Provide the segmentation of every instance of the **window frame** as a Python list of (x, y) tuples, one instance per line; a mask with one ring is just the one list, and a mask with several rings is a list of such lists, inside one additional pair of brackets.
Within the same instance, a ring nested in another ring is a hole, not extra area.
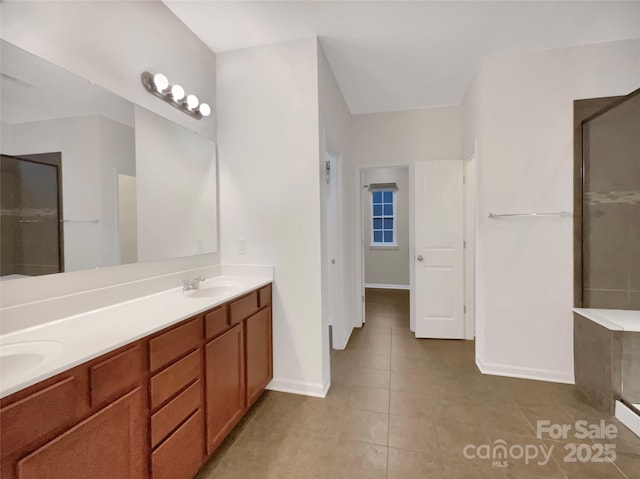
[[(374, 190), (369, 192), (370, 196), (370, 242), (369, 249), (399, 249), (397, 238), (397, 191), (392, 189), (381, 189), (379, 190)], [(374, 242), (374, 231), (383, 231), (383, 241), (384, 239), (384, 231), (390, 231), (387, 229), (374, 229), (374, 219), (382, 219), (384, 224), (384, 219), (388, 219), (390, 216), (392, 219), (392, 228), (393, 242)], [(391, 202), (393, 214), (389, 216), (384, 215), (384, 205), (387, 204), (383, 198), (383, 212), (382, 216), (374, 216), (374, 194), (378, 192), (382, 193), (384, 198), (384, 193), (392, 193), (392, 200)]]

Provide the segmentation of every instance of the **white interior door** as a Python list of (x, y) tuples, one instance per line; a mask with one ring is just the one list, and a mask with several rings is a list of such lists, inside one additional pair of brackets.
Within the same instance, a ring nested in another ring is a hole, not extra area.
[(462, 161), (424, 161), (415, 163), (414, 176), (415, 180), (415, 219), (415, 269), (416, 323), (415, 336), (421, 338), (437, 338), (460, 339), (464, 338), (464, 291), (463, 216), (463, 168)]

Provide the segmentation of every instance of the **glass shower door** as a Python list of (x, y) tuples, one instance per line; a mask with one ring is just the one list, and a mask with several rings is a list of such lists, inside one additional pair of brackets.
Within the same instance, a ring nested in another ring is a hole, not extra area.
[(583, 308), (626, 309), (640, 310), (640, 89), (583, 122), (583, 213), (582, 236), (583, 253), (582, 264), (583, 292)]
[(0, 273), (3, 279), (7, 279), (55, 273), (63, 271), (62, 251), (62, 240), (59, 180), (59, 169), (57, 165), (25, 158), (1, 155), (0, 162), (2, 177), (2, 187), (0, 196), (2, 245), (0, 255)]

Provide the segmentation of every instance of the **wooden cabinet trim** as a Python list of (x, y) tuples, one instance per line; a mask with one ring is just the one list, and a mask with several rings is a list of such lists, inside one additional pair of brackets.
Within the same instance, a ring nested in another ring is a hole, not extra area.
[(204, 461), (205, 455), (204, 445), (205, 437), (204, 417), (202, 410), (198, 409), (151, 454), (151, 469), (153, 479), (192, 479), (197, 473)]
[(231, 324), (237, 324), (253, 314), (258, 310), (258, 291), (255, 290), (250, 293), (242, 297), (231, 302), (229, 306), (230, 313), (229, 314)]
[(230, 328), (229, 308), (227, 304), (225, 304), (204, 314), (205, 326), (205, 339), (209, 340), (221, 334)]
[(198, 316), (176, 327), (171, 328), (169, 331), (163, 332), (149, 341), (149, 354), (150, 372), (154, 373), (182, 356), (198, 347), (201, 344), (203, 331), (202, 326), (202, 317)]
[(190, 416), (198, 409), (202, 408), (202, 380), (197, 380), (183, 391), (177, 396), (151, 416), (151, 447), (154, 448), (175, 430)]
[(272, 301), (272, 286), (273, 285), (269, 284), (259, 289), (259, 307), (262, 308), (266, 306), (271, 305)]
[(119, 353), (93, 365), (89, 369), (91, 404), (94, 408), (101, 406), (110, 400), (116, 399), (131, 390), (137, 385), (139, 385), (144, 373), (143, 368), (143, 356), (140, 344), (136, 344), (131, 348)]
[(81, 390), (81, 379), (74, 375), (63, 378), (51, 385), (2, 408), (0, 412), (0, 430), (2, 447), (1, 454), (4, 462), (4, 458), (10, 455), (40, 442), (48, 440), (55, 435), (79, 421), (86, 412), (84, 408), (79, 407), (79, 394)]
[(150, 388), (151, 408), (154, 409), (160, 406), (195, 380), (200, 377), (201, 371), (201, 355), (200, 350), (196, 350), (177, 362), (153, 376), (150, 382)]

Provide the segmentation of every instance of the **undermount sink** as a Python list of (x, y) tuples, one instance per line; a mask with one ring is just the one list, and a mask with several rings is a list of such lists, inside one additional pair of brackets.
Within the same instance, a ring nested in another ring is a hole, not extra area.
[(63, 349), (63, 345), (55, 341), (30, 341), (5, 344), (0, 345), (0, 376), (3, 381), (11, 382), (16, 376), (21, 376), (28, 372), (41, 366), (58, 355)]
[(227, 296), (232, 295), (238, 293), (241, 289), (240, 287), (235, 285), (229, 284), (218, 285), (204, 286), (194, 290), (188, 292), (187, 296), (194, 298), (202, 298), (222, 296)]

